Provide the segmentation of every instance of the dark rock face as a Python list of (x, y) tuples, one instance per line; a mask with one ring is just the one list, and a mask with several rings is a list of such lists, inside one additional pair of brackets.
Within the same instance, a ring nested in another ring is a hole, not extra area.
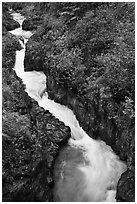
[(127, 170), (122, 176), (118, 183), (118, 188), (116, 197), (117, 201), (122, 202), (135, 202), (135, 197), (134, 199), (135, 191), (135, 176), (133, 171)]
[(8, 4), (5, 2), (3, 2), (2, 5), (2, 30), (3, 34), (4, 32), (13, 30), (20, 27), (20, 24), (14, 20), (13, 21), (13, 17), (10, 15), (9, 8)]
[[(25, 58), (24, 61), (25, 71), (32, 71), (33, 69), (37, 71), (42, 71), (43, 69), (43, 59), (42, 61), (43, 55), (41, 51), (41, 46), (39, 42), (40, 41), (35, 42), (33, 40), (33, 36), (31, 36), (31, 37), (27, 43), (26, 46)], [(35, 61), (32, 57), (33, 53), (34, 55)], [(34, 44), (32, 43), (34, 42)], [(35, 50), (34, 48), (35, 46)], [(34, 65), (34, 69), (33, 67)]]
[(31, 30), (36, 30), (38, 26), (40, 26), (42, 24), (43, 20), (42, 16), (37, 16), (33, 15), (35, 16), (28, 17), (24, 20), (22, 25), (22, 29), (28, 31), (28, 30), (33, 31)]
[(2, 37), (2, 52), (3, 56), (2, 61), (2, 66), (5, 70), (5, 68), (9, 70), (9, 71), (12, 70), (13, 66), (14, 68), (15, 58), (15, 52), (16, 50), (20, 50), (22, 49), (20, 44), (18, 40), (19, 39), (15, 37), (15, 36), (8, 32), (6, 32)]
[(22, 49), (16, 45), (17, 39), (11, 35), (7, 34), (3, 36), (3, 73), (2, 81), (3, 79), (3, 92), (2, 90), (3, 102), (2, 134), (3, 138), (2, 140), (3, 150), (2, 159), (3, 165), (2, 190), (2, 196), (3, 202), (25, 202), (52, 201), (53, 197), (52, 190), (53, 182), (53, 163), (62, 145), (66, 144), (70, 136), (70, 129), (44, 109), (39, 107), (37, 103), (30, 98), (24, 90), (24, 86), (20, 80), (12, 69), (15, 62), (15, 50)]
[(28, 18), (24, 20), (22, 26), (23, 31), (24, 30), (28, 30), (26, 31), (30, 30), (31, 31), (36, 29), (37, 27), (33, 22), (31, 19)]
[(2, 29), (3, 33), (5, 31), (10, 31), (20, 27), (20, 24), (14, 20), (13, 19), (9, 14), (3, 14), (2, 19), (3, 23), (2, 25)]
[(20, 24), (14, 20), (12, 19), (8, 20), (8, 23), (5, 23), (5, 28), (6, 26), (7, 31), (10, 31), (20, 27)]

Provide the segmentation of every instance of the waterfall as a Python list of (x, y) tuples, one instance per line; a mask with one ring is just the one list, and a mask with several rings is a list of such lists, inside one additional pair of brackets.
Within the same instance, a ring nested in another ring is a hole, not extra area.
[[(126, 170), (126, 166), (118, 157), (106, 143), (102, 141), (93, 140), (91, 137), (89, 137), (79, 124), (72, 110), (49, 99), (46, 90), (46, 77), (43, 72), (38, 72), (34, 71), (24, 72), (24, 67), (25, 45), (20, 41), (23, 49), (19, 51), (16, 51), (16, 60), (14, 69), (17, 75), (21, 78), (23, 82), (26, 86), (26, 91), (30, 97), (34, 99), (38, 102), (39, 106), (43, 107), (45, 110), (49, 110), (52, 114), (66, 125), (70, 127), (71, 131), (71, 137), (69, 141), (69, 150), (64, 150), (63, 151), (61, 155), (60, 163), (58, 171), (55, 177), (55, 184), (54, 191), (55, 201), (59, 201), (63, 202), (68, 201), (73, 201), (106, 202), (114, 202), (115, 200), (116, 191), (117, 183), (122, 173)], [(32, 34), (31, 32), (25, 31), (24, 32), (21, 27), (10, 32), (17, 36), (22, 36), (26, 41)], [(65, 154), (65, 151), (67, 151), (66, 155), (67, 161), (63, 158), (62, 154)], [(17, 14), (16, 19), (17, 21)]]

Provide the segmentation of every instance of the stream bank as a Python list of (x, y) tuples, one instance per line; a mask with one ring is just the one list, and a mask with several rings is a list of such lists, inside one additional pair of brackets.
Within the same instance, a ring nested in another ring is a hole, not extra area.
[(54, 182), (53, 177), (53, 167), (54, 161), (59, 152), (60, 148), (66, 144), (71, 135), (70, 134), (70, 128), (65, 126), (64, 123), (55, 118), (49, 111), (45, 111), (44, 109), (39, 107), (37, 102), (30, 98), (25, 91), (25, 87), (22, 82), (22, 80), (18, 77), (13, 69), (15, 64), (16, 50), (22, 50), (21, 46), (19, 42), (19, 38), (5, 31), (2, 37), (2, 58), (3, 62), (2, 67), (2, 115), (2, 152), (2, 169), (3, 173), (2, 178), (2, 202), (36, 202), (53, 201), (53, 194), (52, 190)]
[[(77, 94), (69, 93), (67, 89), (65, 89), (59, 85), (58, 85), (55, 94), (53, 90), (49, 91), (49, 95), (57, 101), (70, 107), (74, 112), (79, 120), (81, 125), (83, 123), (82, 127), (94, 138), (100, 138), (104, 140), (108, 140), (105, 142), (110, 143), (111, 146), (120, 157), (122, 159), (128, 162), (128, 169), (126, 173), (124, 173), (124, 180), (123, 178), (120, 180), (122, 187), (119, 188), (117, 194), (117, 200), (122, 201), (133, 201), (134, 199), (134, 179), (132, 179), (134, 176), (134, 138), (132, 133), (133, 131), (131, 131), (131, 135), (129, 129), (130, 129), (134, 130), (134, 128), (132, 129), (132, 125), (131, 123), (131, 128), (127, 127), (127, 129), (122, 130), (122, 137), (117, 130), (117, 127), (115, 128), (115, 124), (113, 120), (110, 122), (107, 117), (107, 119), (106, 120), (105, 110), (102, 115), (102, 113), (98, 112), (99, 106), (97, 102), (97, 104), (93, 104), (89, 102), (85, 101), (85, 97), (83, 101)], [(59, 80), (56, 77), (56, 69), (55, 72), (47, 72), (47, 68), (46, 66), (45, 68), (43, 55), (40, 55), (42, 57), (39, 57), (39, 51), (43, 54), (43, 51), (36, 49), (38, 52), (38, 54), (32, 53), (27, 51), (27, 58), (29, 58), (28, 62), (27, 60), (29, 70), (32, 70), (36, 68), (39, 72), (40, 69), (46, 73), (46, 75), (50, 76), (52, 78), (48, 78), (48, 85), (49, 89), (50, 89), (50, 85), (53, 89), (57, 85)], [(123, 137), (124, 141), (118, 145), (118, 142), (115, 146), (115, 144), (116, 138), (112, 136), (120, 136), (120, 137), (118, 141), (122, 142), (121, 141)], [(32, 44), (31, 49), (34, 50), (36, 44), (36, 46), (41, 47), (41, 46), (38, 41), (35, 45), (32, 41), (34, 45), (34, 48)], [(87, 109), (87, 108), (84, 103), (86, 102), (90, 108)], [(119, 147), (121, 144), (122, 146), (122, 151), (120, 151)], [(125, 183), (125, 180), (127, 180), (126, 184), (124, 187), (123, 182)], [(87, 113), (89, 110), (89, 117), (87, 117)], [(32, 63), (29, 61), (33, 57)], [(37, 58), (34, 57), (34, 54), (37, 55)], [(39, 40), (38, 35), (37, 33), (37, 38), (39, 42)], [(113, 138), (109, 138), (109, 132), (111, 137)], [(84, 124), (86, 120), (86, 127)], [(91, 120), (92, 122), (90, 127), (90, 124)], [(111, 129), (114, 129), (114, 131), (111, 131)], [(108, 131), (108, 134), (105, 133)], [(126, 137), (123, 136), (126, 134)], [(78, 109), (77, 111), (77, 107), (78, 105)], [(127, 177), (131, 177), (127, 179)], [(49, 68), (50, 70), (50, 65)], [(73, 102), (70, 101), (72, 100)], [(112, 126), (111, 124), (112, 121)], [(103, 127), (103, 132), (102, 130)]]
[(134, 126), (130, 126), (130, 124), (128, 129), (127, 126), (126, 126), (121, 129), (119, 129), (115, 122), (110, 120), (105, 117), (105, 111), (104, 113), (99, 111), (96, 106), (91, 106), (91, 103), (90, 106), (92, 108), (87, 110), (81, 99), (73, 95), (71, 95), (67, 92), (61, 87), (57, 85), (54, 76), (48, 75), (46, 73), (47, 79), (47, 87), (48, 93), (50, 98), (57, 102), (67, 106), (74, 111), (75, 114), (80, 124), (87, 133), (90, 136), (95, 139), (100, 140), (100, 139), (106, 142), (116, 153), (121, 159), (127, 162), (128, 170), (124, 173), (123, 173), (121, 178), (118, 183), (117, 192), (117, 201), (134, 201), (134, 192), (135, 168), (134, 164), (135, 160), (135, 149)]
[[(109, 76), (110, 80), (112, 76), (111, 84), (108, 86), (106, 79), (102, 79), (106, 82), (104, 84), (100, 83), (99, 84), (100, 76), (96, 83), (92, 84), (92, 77), (91, 78), (91, 82), (87, 83), (91, 70), (89, 67), (86, 71), (77, 71), (78, 69), (73, 68), (72, 64), (78, 61), (78, 65), (74, 65), (79, 67), (79, 62), (77, 57), (77, 53), (69, 52), (68, 51), (75, 42), (71, 41), (67, 34), (64, 38), (64, 27), (60, 28), (60, 24), (53, 24), (49, 21), (30, 38), (26, 46), (25, 62), (25, 71), (42, 71), (45, 73), (47, 81), (47, 91), (50, 98), (56, 102), (69, 107), (74, 113), (81, 126), (91, 138), (105, 141), (123, 161), (127, 162), (128, 169), (122, 176), (118, 184), (117, 191), (117, 201), (134, 201), (135, 197), (135, 193), (134, 189), (135, 185), (135, 149), (134, 126), (134, 117), (132, 114), (132, 104), (130, 114), (130, 107), (128, 113), (124, 113), (126, 106), (122, 104), (128, 104), (128, 98), (126, 99), (126, 88), (121, 91), (122, 87), (119, 87), (120, 93), (117, 91), (118, 87), (116, 86), (121, 86), (121, 82), (114, 87), (113, 86), (113, 73)], [(120, 61), (123, 56), (120, 55)], [(94, 92), (92, 94), (92, 85)], [(56, 33), (58, 29), (60, 33)], [(127, 67), (132, 66), (132, 60), (131, 65)], [(112, 65), (112, 71), (113, 69), (113, 63)]]

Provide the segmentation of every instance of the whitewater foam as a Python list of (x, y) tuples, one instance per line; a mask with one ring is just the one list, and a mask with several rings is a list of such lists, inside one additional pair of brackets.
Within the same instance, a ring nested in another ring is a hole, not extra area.
[[(22, 47), (24, 48), (20, 51), (16, 51), (16, 60), (14, 69), (19, 77), (22, 78), (23, 82), (26, 86), (26, 91), (30, 97), (38, 101), (39, 106), (43, 107), (45, 110), (49, 110), (54, 116), (71, 128), (71, 139), (68, 141), (71, 146), (82, 150), (84, 155), (85, 161), (75, 167), (75, 172), (73, 168), (71, 169), (72, 173), (78, 173), (79, 177), (75, 182), (72, 175), (64, 176), (69, 168), (69, 174), (71, 174), (70, 169), (66, 164), (62, 167), (61, 173), (58, 178), (55, 182), (56, 189), (58, 189), (56, 193), (61, 201), (79, 201), (102, 202), (106, 201), (111, 202), (115, 201), (116, 189), (117, 183), (121, 175), (126, 169), (126, 164), (119, 160), (119, 159), (108, 145), (101, 141), (97, 141), (88, 136), (84, 130), (80, 126), (72, 110), (49, 99), (46, 90), (46, 76), (41, 72), (31, 71), (33, 72), (24, 72), (24, 62), (25, 50), (25, 46), (23, 43)], [(24, 31), (20, 28), (11, 32), (12, 34), (17, 35), (23, 36), (25, 38), (29, 38), (32, 34), (32, 33)], [(68, 189), (63, 191), (59, 191), (59, 188)], [(72, 182), (72, 187), (69, 181), (69, 178)], [(75, 189), (75, 193), (69, 188)], [(73, 196), (69, 196), (72, 192)], [(70, 192), (67, 190), (70, 189)]]

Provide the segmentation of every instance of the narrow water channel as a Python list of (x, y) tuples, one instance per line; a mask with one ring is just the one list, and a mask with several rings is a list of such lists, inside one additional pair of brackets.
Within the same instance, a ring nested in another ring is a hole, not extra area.
[[(29, 38), (33, 34), (30, 32), (22, 30), (22, 25), (21, 27), (10, 32), (13, 34), (24, 37), (24, 43), (20, 41), (23, 49), (19, 51), (16, 51), (16, 60), (14, 69), (16, 73), (23, 81), (26, 86), (26, 91), (29, 95), (29, 96), (38, 101), (39, 106), (43, 107), (45, 110), (49, 110), (54, 116), (71, 128), (71, 137), (67, 145), (61, 150), (59, 155), (55, 163), (54, 177), (55, 181), (54, 190), (54, 201), (61, 202), (104, 202), (106, 201), (111, 202), (115, 202), (115, 199), (117, 183), (122, 173), (126, 170), (126, 166), (123, 162), (119, 160), (118, 156), (113, 152), (111, 148), (102, 141), (98, 141), (94, 140), (87, 135), (79, 124), (74, 114), (70, 109), (65, 106), (59, 104), (49, 99), (46, 90), (46, 77), (43, 72), (29, 71), (31, 72), (24, 72), (24, 64), (25, 48), (25, 44)], [(15, 20), (17, 20), (21, 26), (24, 18), (19, 14), (12, 14)]]

